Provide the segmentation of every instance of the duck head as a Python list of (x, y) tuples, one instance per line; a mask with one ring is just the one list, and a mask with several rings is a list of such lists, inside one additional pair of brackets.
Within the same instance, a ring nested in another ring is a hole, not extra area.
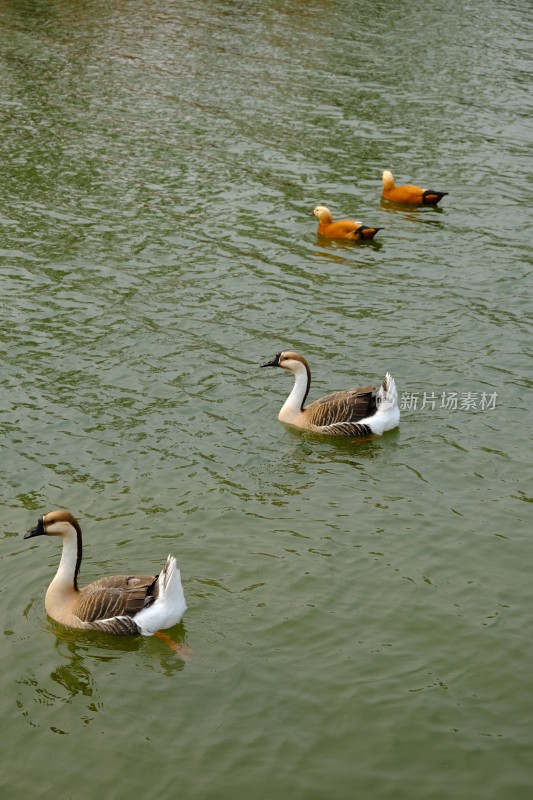
[(393, 175), (390, 170), (384, 170), (382, 174), (382, 178), (384, 189), (389, 189), (393, 188), (395, 184)]
[(318, 205), (313, 209), (313, 214), (317, 217), (320, 222), (329, 223), (332, 221), (332, 216), (330, 210), (326, 206), (322, 205)]

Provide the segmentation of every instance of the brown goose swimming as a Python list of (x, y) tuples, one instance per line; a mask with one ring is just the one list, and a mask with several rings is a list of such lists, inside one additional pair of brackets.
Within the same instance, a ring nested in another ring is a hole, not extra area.
[(388, 372), (378, 390), (373, 386), (335, 392), (311, 403), (308, 407), (304, 407), (311, 383), (311, 375), (309, 366), (304, 356), (292, 351), (277, 353), (273, 359), (261, 365), (261, 367), (279, 367), (293, 372), (295, 376), (294, 386), (277, 417), (281, 422), (309, 431), (331, 435), (367, 436), (373, 434), (380, 434), (399, 425), (400, 414), (397, 392), (394, 379)]
[(170, 628), (179, 622), (186, 609), (186, 604), (179, 571), (175, 558), (169, 555), (160, 575), (116, 576), (102, 578), (80, 589), (76, 582), (82, 558), (82, 535), (80, 525), (73, 515), (64, 510), (56, 510), (39, 517), (36, 527), (24, 535), (25, 540), (39, 535), (60, 536), (63, 541), (62, 555), (58, 570), (46, 593), (45, 608), (48, 615), (58, 622), (70, 627), (104, 631), (118, 635), (135, 634), (152, 635), (161, 629)]

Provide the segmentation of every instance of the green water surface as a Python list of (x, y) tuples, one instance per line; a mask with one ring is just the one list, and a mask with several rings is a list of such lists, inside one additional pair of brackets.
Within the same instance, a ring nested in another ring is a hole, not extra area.
[[(529, 2), (413, 2), (329, 0), (216, 1), (0, 0), (0, 269), (1, 305), (0, 433), (2, 657), (0, 798), (123, 800), (132, 796), (208, 800), (527, 800), (533, 796), (531, 297), (532, 8)], [(43, 595), (60, 559), (58, 541), (21, 539), (40, 514), (65, 506), (79, 518), (86, 538), (80, 583), (108, 574), (157, 571), (170, 551), (179, 559), (189, 609), (170, 635), (194, 651), (186, 664), (156, 638), (116, 638), (61, 629), (45, 616)], [(403, 408), (400, 428), (376, 440), (335, 442), (284, 429), (276, 416), (293, 382), (285, 371), (257, 369), (280, 349), (297, 349), (309, 359), (313, 375), (310, 398), (395, 375)], [(317, 204), (384, 229), (368, 245), (319, 241), (311, 209)], [(387, 167), (399, 180), (449, 192), (437, 209), (382, 208), (380, 175)]]

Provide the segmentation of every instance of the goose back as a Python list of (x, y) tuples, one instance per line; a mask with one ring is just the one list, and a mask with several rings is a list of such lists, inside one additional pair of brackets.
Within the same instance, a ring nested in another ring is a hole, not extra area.
[(71, 610), (82, 622), (91, 623), (95, 621), (123, 615), (131, 617), (144, 608), (152, 604), (156, 598), (154, 591), (157, 576), (111, 576), (97, 580), (80, 591)]
[(333, 435), (361, 434), (361, 431), (353, 425), (366, 418), (373, 416), (376, 412), (376, 390), (374, 386), (356, 388), (345, 391), (337, 391), (323, 397), (309, 405), (304, 411), (309, 424)]

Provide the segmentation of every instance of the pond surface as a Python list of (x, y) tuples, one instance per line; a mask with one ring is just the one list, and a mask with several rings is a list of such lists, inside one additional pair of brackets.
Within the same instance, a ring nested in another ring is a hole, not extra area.
[[(533, 780), (531, 360), (531, 158), (533, 106), (531, 91), (532, 8), (527, 2), (425, 3), (274, 0), (270, 2), (0, 1), (0, 85), (2, 188), (0, 199), (1, 375), (0, 521), (4, 644), (0, 682), (3, 796), (121, 800), (135, 795), (210, 800), (502, 800), (530, 800)], [(171, 635), (194, 651), (185, 664), (158, 638), (116, 638), (61, 629), (45, 617), (44, 594), (60, 559), (56, 540), (21, 540), (40, 514), (64, 506), (79, 517), (86, 538), (81, 583), (109, 574), (157, 571), (170, 551), (179, 559), (189, 609)], [(336, 389), (379, 382), (389, 369), (399, 386), (402, 410), (401, 428), (375, 440), (327, 440), (288, 430), (276, 420), (293, 376), (257, 367), (282, 349), (298, 349), (312, 364), (311, 400)], [(381, 171), (389, 167), (403, 181), (449, 192), (437, 209), (408, 210), (381, 206)], [(371, 244), (318, 241), (312, 207), (325, 202), (336, 218), (352, 217), (383, 228)]]

